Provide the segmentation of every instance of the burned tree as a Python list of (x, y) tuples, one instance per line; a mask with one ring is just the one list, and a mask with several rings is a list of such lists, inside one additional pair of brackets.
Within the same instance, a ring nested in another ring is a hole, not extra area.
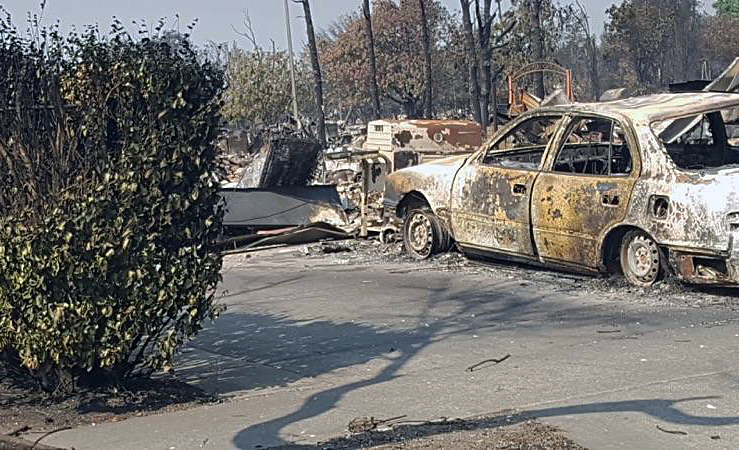
[[(498, 76), (503, 69), (493, 70), (493, 52), (506, 45), (504, 39), (511, 31), (515, 25), (515, 20), (509, 20), (504, 23), (501, 16), (498, 31), (494, 34), (494, 24), (497, 13), (492, 11), (492, 0), (484, 0), (482, 6), (479, 0), (474, 1), (477, 35), (477, 41), (475, 41), (471, 19), (469, 11), (470, 4), (469, 0), (461, 0), (463, 11), (463, 25), (465, 30), (468, 59), (468, 67), (470, 78), (470, 94), (472, 98), (474, 117), (482, 126), (485, 133), (490, 122), (490, 103), (493, 102), (493, 125), (497, 130), (497, 94), (496, 85)], [(500, 2), (498, 1), (498, 13), (500, 13)]]
[[(476, 16), (478, 28), (478, 36), (481, 66), (481, 75), (480, 79), (481, 83), (481, 107), (480, 105), (483, 131), (486, 133), (490, 115), (489, 108), (491, 89), (491, 68), (492, 50), (490, 44), (490, 38), (493, 21), (495, 14), (491, 14), (491, 8), (492, 0), (484, 0), (484, 4), (481, 12), (479, 0), (475, 0)], [(497, 100), (494, 98), (494, 114), (497, 106)]]
[(323, 83), (314, 31), (310, 7), (309, 0), (292, 0), (303, 5), (310, 56), (314, 79), (314, 88), (315, 100), (317, 109), (316, 113), (318, 121), (318, 138), (323, 145), (326, 146), (325, 117), (323, 102)]
[(600, 90), (599, 69), (598, 65), (599, 61), (599, 49), (596, 40), (596, 36), (591, 31), (589, 20), (586, 10), (580, 0), (575, 0), (575, 3), (578, 8), (573, 15), (578, 25), (581, 29), (585, 36), (586, 43), (585, 47), (589, 63), (588, 70), (592, 89), (593, 97), (596, 101), (600, 96)]
[(430, 39), (426, 14), (425, 0), (419, 0), (421, 26), (423, 35), (423, 43), (425, 74), (424, 114), (426, 118), (431, 118), (433, 114), (432, 82), (431, 67), (431, 60)]
[(465, 37), (467, 57), (467, 62), (469, 78), (469, 90), (471, 101), (471, 107), (475, 121), (482, 124), (481, 107), (481, 97), (479, 79), (478, 80), (479, 65), (470, 14), (470, 0), (460, 0), (463, 18), (463, 24), (465, 31)]
[(377, 79), (377, 70), (375, 54), (375, 48), (371, 17), (369, 0), (363, 0), (363, 13), (365, 21), (365, 29), (370, 67), (369, 83), (372, 102), (372, 111), (374, 119), (380, 119), (380, 110), (379, 93)]
[[(532, 42), (533, 58), (538, 62), (544, 60), (544, 48), (545, 46), (541, 23), (542, 0), (529, 0), (529, 15), (532, 38)], [(543, 99), (545, 95), (544, 73), (540, 71), (534, 74), (535, 88), (536, 95), (539, 99)]]

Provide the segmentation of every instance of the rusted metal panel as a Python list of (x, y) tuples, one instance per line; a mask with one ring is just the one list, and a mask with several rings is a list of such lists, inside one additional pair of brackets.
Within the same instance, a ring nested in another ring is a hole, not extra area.
[(321, 146), (318, 140), (293, 136), (276, 136), (267, 140), (250, 166), (245, 169), (238, 187), (243, 188), (274, 188), (286, 186), (305, 186), (309, 185), (317, 168), (321, 152)]
[(231, 229), (259, 229), (310, 224), (320, 222), (338, 226), (347, 226), (347, 220), (346, 215), (341, 207), (341, 203), (335, 186), (312, 186), (308, 187), (291, 187), (267, 189), (222, 189), (220, 194), (224, 201), (226, 210), (223, 222), (225, 227)]
[(493, 248), (499, 251), (525, 255), (533, 255), (530, 227), (529, 197), (537, 174), (536, 170), (519, 170), (476, 164), (467, 166), (461, 170), (455, 181), (451, 203), (452, 227), (455, 238), (458, 242), (484, 248)]
[(542, 173), (538, 178), (532, 197), (532, 212), (533, 232), (538, 252), (542, 260), (552, 260), (573, 263), (588, 267), (595, 268), (600, 265), (601, 248), (604, 231), (622, 222), (626, 215), (630, 193), (635, 180), (631, 178), (604, 177), (553, 173)]
[[(394, 163), (397, 159), (401, 164), (391, 167), (392, 171), (398, 170), (413, 164), (419, 164), (460, 154), (468, 154), (477, 150), (482, 143), (482, 129), (476, 122), (447, 120), (379, 120), (368, 123), (368, 134), (363, 149), (368, 150), (378, 151)], [(401, 157), (396, 158), (396, 153), (401, 153)]]

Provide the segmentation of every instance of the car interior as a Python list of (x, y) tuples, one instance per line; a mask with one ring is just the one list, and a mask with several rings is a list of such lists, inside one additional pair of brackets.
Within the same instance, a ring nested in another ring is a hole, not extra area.
[(537, 170), (549, 141), (556, 131), (561, 117), (557, 116), (546, 116), (532, 118), (521, 123), (509, 132), (485, 153), (482, 160), (482, 164), (518, 169)]
[(631, 173), (632, 163), (631, 155), (623, 128), (614, 120), (603, 118), (590, 118), (584, 117), (573, 120), (567, 131), (567, 139), (559, 152), (555, 161), (553, 170), (557, 172), (607, 176), (612, 175), (625, 175)]
[(668, 154), (679, 168), (689, 170), (699, 170), (722, 167), (722, 166), (739, 164), (739, 147), (730, 145), (730, 141), (721, 111), (708, 113), (652, 123), (652, 127), (662, 142)]

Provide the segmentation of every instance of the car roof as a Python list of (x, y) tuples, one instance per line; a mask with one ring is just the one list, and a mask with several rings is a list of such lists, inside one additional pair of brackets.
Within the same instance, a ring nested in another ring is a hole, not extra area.
[(732, 108), (739, 107), (739, 93), (698, 92), (696, 93), (674, 93), (649, 95), (598, 103), (581, 103), (541, 108), (541, 112), (548, 111), (605, 114), (621, 114), (635, 121), (644, 120), (650, 122)]

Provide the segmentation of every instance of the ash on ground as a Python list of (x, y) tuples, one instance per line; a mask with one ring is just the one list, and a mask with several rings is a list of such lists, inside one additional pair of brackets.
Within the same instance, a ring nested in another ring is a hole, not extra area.
[(739, 289), (702, 287), (688, 285), (669, 277), (650, 287), (640, 288), (629, 284), (622, 275), (587, 275), (565, 272), (491, 259), (471, 259), (457, 251), (437, 255), (425, 261), (416, 261), (405, 253), (401, 242), (383, 244), (376, 238), (364, 240), (331, 241), (313, 244), (304, 247), (295, 253), (310, 259), (318, 259), (341, 265), (358, 265), (399, 264), (403, 267), (393, 269), (393, 273), (420, 271), (449, 271), (508, 278), (512, 280), (518, 280), (524, 285), (554, 285), (559, 292), (583, 295), (592, 295), (607, 300), (657, 305), (668, 305), (698, 307), (721, 307), (739, 311)]

